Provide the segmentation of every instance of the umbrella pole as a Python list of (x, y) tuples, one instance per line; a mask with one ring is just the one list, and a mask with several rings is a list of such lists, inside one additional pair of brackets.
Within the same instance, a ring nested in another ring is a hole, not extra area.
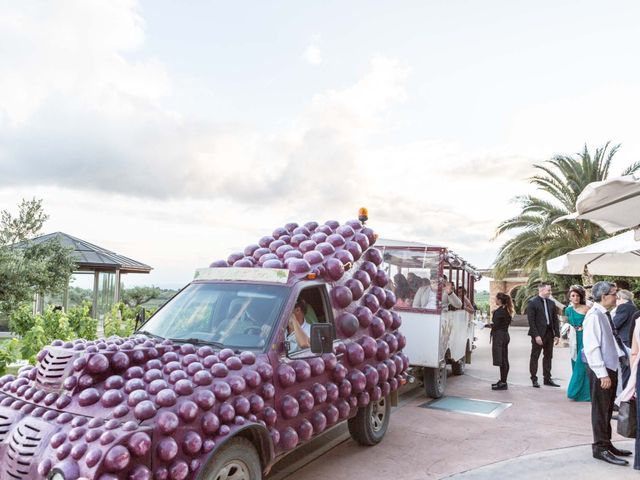
[(593, 275), (589, 272), (588, 267), (588, 265), (585, 265), (583, 270), (582, 277), (582, 282), (586, 292), (587, 296), (587, 297), (591, 296), (591, 288), (593, 285)]

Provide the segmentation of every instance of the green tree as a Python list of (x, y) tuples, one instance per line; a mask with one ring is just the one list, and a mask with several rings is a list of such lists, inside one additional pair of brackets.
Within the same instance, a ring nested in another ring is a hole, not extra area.
[(62, 293), (75, 267), (70, 249), (65, 248), (56, 241), (37, 243), (32, 241), (39, 233), (48, 216), (44, 213), (41, 200), (23, 200), (18, 209), (18, 213), (15, 217), (8, 211), (0, 211), (0, 313), (7, 315), (21, 303), (31, 300), (34, 293)]
[(145, 304), (151, 300), (163, 297), (163, 290), (154, 286), (149, 287), (143, 286), (138, 286), (124, 290), (122, 294), (122, 301), (128, 306), (132, 308)]
[[(573, 156), (565, 155), (558, 155), (543, 163), (533, 166), (534, 174), (528, 181), (537, 188), (539, 195), (525, 195), (516, 197), (515, 201), (520, 204), (522, 208), (519, 214), (502, 222), (496, 230), (496, 238), (507, 233), (514, 233), (513, 237), (508, 240), (501, 246), (494, 264), (494, 274), (499, 278), (511, 270), (522, 269), (533, 278), (548, 280), (552, 279), (546, 269), (546, 260), (565, 254), (574, 249), (588, 245), (607, 236), (601, 228), (592, 222), (571, 220), (552, 223), (557, 219), (574, 211), (577, 198), (588, 183), (605, 180), (609, 176), (611, 162), (620, 145), (610, 147), (608, 141), (602, 148), (598, 148), (592, 156), (585, 144), (583, 151)], [(628, 175), (640, 171), (640, 162), (636, 162), (625, 169), (620, 175)], [(532, 294), (532, 284), (518, 292), (524, 298)], [(578, 280), (577, 278), (557, 278), (561, 284)]]

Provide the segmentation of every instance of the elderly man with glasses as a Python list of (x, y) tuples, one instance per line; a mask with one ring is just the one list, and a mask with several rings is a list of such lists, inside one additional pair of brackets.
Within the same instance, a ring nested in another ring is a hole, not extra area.
[(591, 412), (591, 417), (594, 440), (592, 445), (593, 457), (615, 465), (628, 465), (627, 461), (617, 456), (630, 456), (632, 452), (615, 448), (611, 442), (611, 421), (618, 379), (617, 371), (620, 357), (625, 355), (624, 347), (618, 336), (609, 311), (616, 304), (617, 290), (615, 284), (608, 282), (597, 282), (592, 289), (592, 293), (595, 303), (586, 314), (583, 324), (583, 350), (588, 366), (592, 407)]

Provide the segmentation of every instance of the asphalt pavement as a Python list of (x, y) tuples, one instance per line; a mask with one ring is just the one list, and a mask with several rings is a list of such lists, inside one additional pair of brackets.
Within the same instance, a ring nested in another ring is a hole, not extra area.
[[(449, 376), (445, 395), (471, 399), (486, 400), (511, 404), (498, 417), (492, 418), (456, 412), (422, 408), (430, 399), (420, 390), (405, 395), (407, 399), (393, 411), (389, 429), (382, 443), (374, 447), (361, 447), (350, 439), (343, 441), (314, 460), (291, 473), (287, 478), (301, 480), (328, 478), (335, 480), (348, 480), (393, 478), (413, 480), (451, 478), (456, 479), (500, 479), (504, 478), (527, 479), (559, 478), (569, 474), (586, 479), (616, 478), (620, 480), (630, 478), (640, 479), (640, 472), (628, 467), (613, 466), (591, 458), (590, 403), (570, 401), (566, 396), (566, 387), (571, 374), (569, 348), (555, 347), (552, 373), (560, 388), (543, 386), (539, 389), (531, 388), (528, 371), (530, 340), (524, 327), (513, 327), (511, 331), (509, 391), (492, 391), (490, 385), (498, 379), (498, 368), (491, 365), (488, 331), (477, 331), (478, 347), (474, 352), (472, 362), (463, 376)], [(614, 434), (614, 443), (619, 447), (633, 450), (633, 442)]]

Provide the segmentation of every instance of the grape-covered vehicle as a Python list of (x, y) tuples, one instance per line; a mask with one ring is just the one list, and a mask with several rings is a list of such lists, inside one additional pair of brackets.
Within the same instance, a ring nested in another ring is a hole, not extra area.
[(23, 367), (17, 376), (0, 377), (0, 480), (66, 480), (87, 479), (110, 480), (257, 479), (266, 474), (277, 459), (329, 428), (346, 421), (354, 440), (371, 446), (381, 441), (389, 424), (390, 406), (406, 376), (408, 358), (401, 352), (407, 340), (398, 330), (402, 320), (392, 308), (396, 301), (384, 271), (374, 232), (357, 220), (339, 226), (338, 222), (289, 224), (242, 251), (196, 272), (196, 278), (153, 316), (132, 337), (70, 342), (56, 341), (39, 353), (36, 367)]

